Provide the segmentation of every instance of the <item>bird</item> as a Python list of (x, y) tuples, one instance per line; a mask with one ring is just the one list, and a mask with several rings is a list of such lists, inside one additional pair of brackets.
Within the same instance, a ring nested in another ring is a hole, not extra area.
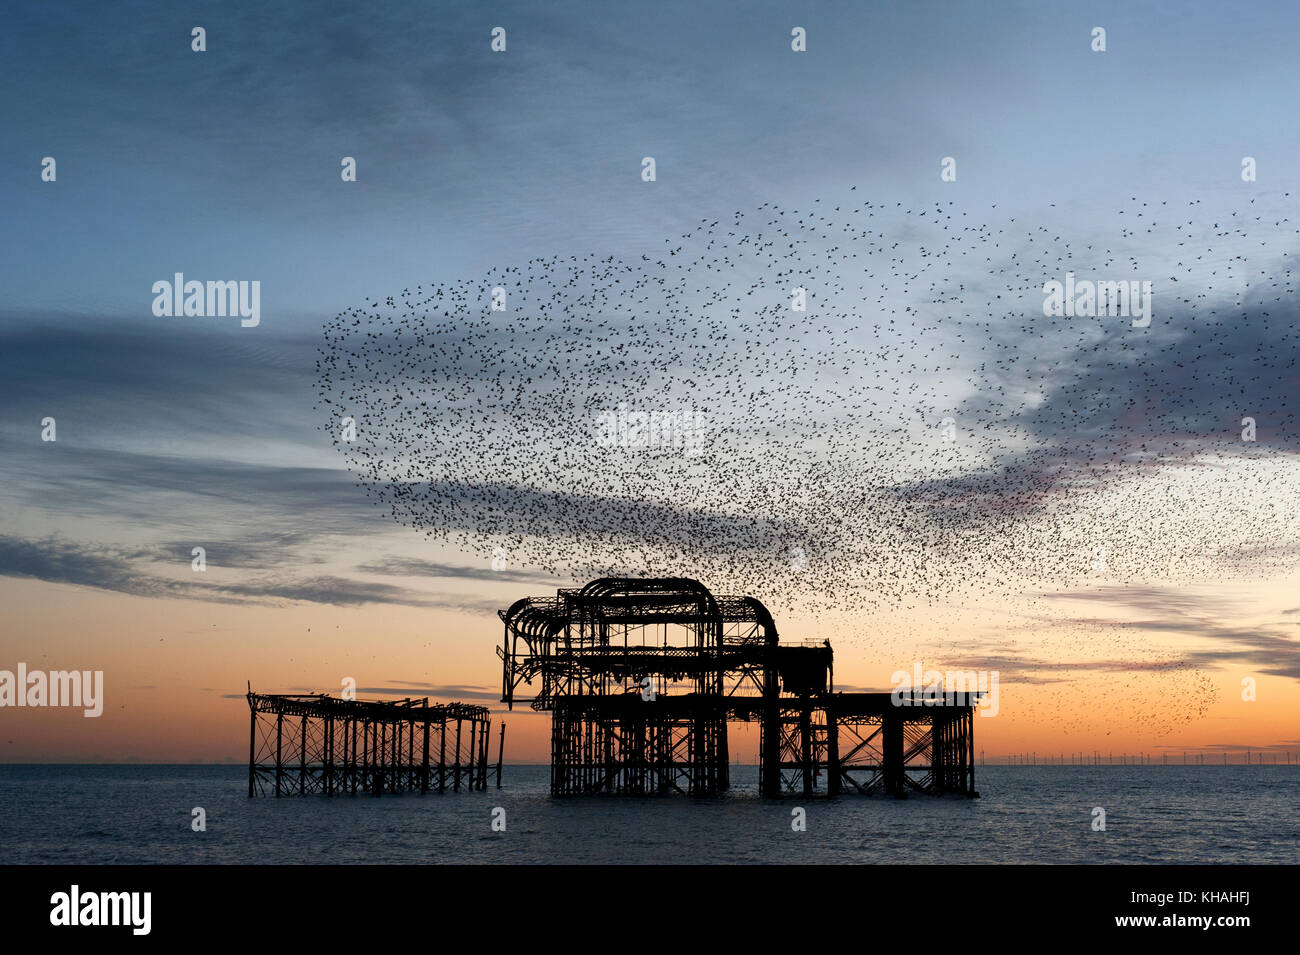
[[(487, 561), (504, 550), (512, 564), (571, 581), (614, 573), (698, 577), (720, 592), (758, 592), (771, 605), (849, 624), (856, 639), (871, 640), (899, 608), (948, 607), (971, 598), (1032, 600), (1070, 588), (1185, 582), (1294, 567), (1300, 520), (1295, 514), (1299, 343), (1292, 255), (1299, 233), (1280, 209), (1239, 215), (1198, 201), (1132, 197), (1088, 228), (1053, 203), (1038, 218), (950, 200), (914, 204), (859, 197), (855, 186), (798, 206), (770, 199), (754, 209), (712, 214), (632, 255), (556, 253), (369, 296), (324, 322), (316, 366), (318, 425), (385, 519)], [(1051, 314), (1044, 287), (1069, 275), (1083, 282), (1151, 281), (1153, 309), (1146, 327), (1094, 299), (1076, 314)], [(1135, 652), (1141, 636), (1112, 628), (1108, 639)], [(354, 439), (339, 427), (344, 416), (355, 419)]]

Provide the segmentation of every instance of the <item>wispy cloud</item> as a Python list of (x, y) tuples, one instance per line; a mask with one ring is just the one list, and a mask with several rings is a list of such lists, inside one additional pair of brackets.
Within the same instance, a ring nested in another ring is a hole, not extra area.
[[(1128, 611), (1134, 610), (1160, 615), (1100, 621), (1118, 631), (1155, 633), (1189, 637), (1198, 642), (1179, 652), (1179, 661), (1190, 666), (1216, 669), (1229, 664), (1250, 668), (1260, 673), (1300, 680), (1300, 641), (1289, 633), (1291, 622), (1281, 621), (1275, 626), (1242, 626), (1228, 621), (1243, 610), (1238, 603), (1226, 597), (1194, 594), (1178, 589), (1140, 586), (1136, 587), (1105, 587), (1094, 590), (1043, 595), (1059, 600), (1105, 604)], [(1053, 620), (1056, 625), (1097, 624), (1098, 618), (1068, 618)]]
[(551, 575), (506, 569), (497, 571), (487, 567), (472, 567), (440, 563), (412, 558), (386, 557), (358, 565), (358, 571), (386, 576), (414, 576), (430, 578), (448, 578), (462, 580), (491, 581), (545, 585), (554, 585), (557, 579)]
[(497, 602), (473, 599), (459, 594), (428, 593), (390, 584), (325, 575), (302, 578), (213, 583), (166, 578), (139, 568), (132, 559), (136, 552), (103, 545), (83, 544), (56, 538), (34, 541), (0, 535), (0, 576), (31, 578), (49, 582), (77, 585), (144, 597), (196, 600), (229, 603), (259, 603), (308, 602), (340, 606), (358, 606), (368, 604), (394, 604), (482, 613), (498, 610)]

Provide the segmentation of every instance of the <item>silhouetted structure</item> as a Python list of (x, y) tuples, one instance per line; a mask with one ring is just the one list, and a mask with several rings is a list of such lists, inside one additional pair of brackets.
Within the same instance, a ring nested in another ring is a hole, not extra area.
[[(485, 790), (488, 776), (487, 760), (491, 723), (487, 707), (462, 703), (430, 704), (427, 698), (388, 702), (351, 700), (322, 695), (257, 695), (250, 690), (246, 695), (250, 710), (249, 795), (327, 794)], [(503, 726), (496, 768), (496, 783), (500, 787)]]
[(833, 693), (833, 652), (829, 642), (780, 645), (773, 617), (759, 601), (749, 596), (714, 596), (699, 582), (683, 578), (643, 579), (605, 578), (578, 589), (561, 589), (554, 598), (523, 598), (499, 614), (504, 622), (502, 700), (512, 707), (517, 686), (541, 681), (532, 708), (552, 712), (551, 792), (556, 795), (602, 792), (715, 794), (729, 788), (728, 721), (758, 721), (760, 730), (760, 791), (765, 795), (887, 791), (899, 796), (912, 791), (974, 795), (972, 704), (951, 699), (912, 706), (895, 706), (890, 694)]

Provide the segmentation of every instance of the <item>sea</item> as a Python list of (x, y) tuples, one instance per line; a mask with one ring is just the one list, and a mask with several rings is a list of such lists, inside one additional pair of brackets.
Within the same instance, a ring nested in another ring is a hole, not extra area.
[[(593, 796), (550, 798), (547, 766), (505, 766), (501, 787), (479, 792), (337, 796), (247, 797), (247, 767), (235, 765), (0, 765), (0, 859), (18, 864), (576, 864), (1163, 863), (1248, 864), (1300, 862), (1300, 766), (977, 766), (979, 798), (858, 796), (768, 799), (757, 796), (758, 767), (732, 766), (732, 791), (718, 798)], [(195, 830), (196, 809), (203, 809), (204, 831)]]

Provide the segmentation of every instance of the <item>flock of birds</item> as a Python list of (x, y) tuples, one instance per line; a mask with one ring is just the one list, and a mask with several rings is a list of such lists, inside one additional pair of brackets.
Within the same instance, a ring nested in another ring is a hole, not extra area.
[[(714, 218), (638, 257), (558, 255), (494, 269), (481, 278), (421, 285), (350, 308), (327, 323), (317, 371), (322, 423), (366, 492), (395, 520), (501, 567), (539, 569), (578, 583), (605, 573), (696, 576), (718, 592), (751, 592), (773, 608), (856, 614), (990, 596), (1023, 595), (1097, 582), (1182, 581), (1286, 570), (1296, 561), (1297, 358), (1292, 253), (1300, 234), (1283, 216), (1254, 209), (1212, 213), (1198, 202), (1132, 201), (1089, 224), (1053, 206), (1034, 223), (949, 202), (920, 207), (865, 200), (855, 188), (797, 209), (770, 204)], [(1151, 280), (1154, 318), (1143, 328), (1123, 316), (1045, 315), (1044, 282), (1079, 280)]]

